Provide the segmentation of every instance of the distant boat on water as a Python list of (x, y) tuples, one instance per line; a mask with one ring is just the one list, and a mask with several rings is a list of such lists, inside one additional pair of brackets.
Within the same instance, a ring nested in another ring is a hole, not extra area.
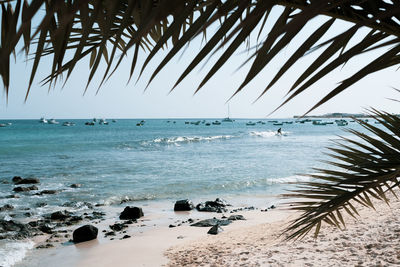
[(226, 118), (222, 119), (222, 122), (232, 122), (235, 121), (230, 118), (230, 107), (228, 103), (228, 116)]
[(254, 126), (257, 124), (251, 121), (250, 121), (246, 123), (246, 126)]
[(340, 120), (335, 120), (335, 121), (337, 125), (338, 126), (347, 126), (348, 124), (348, 122), (346, 120), (342, 119)]
[(6, 127), (8, 125), (6, 124), (0, 123), (0, 127)]
[(41, 117), (39, 121), (39, 123), (43, 123), (46, 124), (49, 122), (43, 117)]
[(100, 119), (99, 122), (99, 124), (104, 125), (108, 125), (108, 122), (104, 119)]
[(220, 122), (216, 120), (217, 121), (212, 122), (213, 125), (221, 125), (221, 122)]
[(73, 126), (76, 124), (72, 122), (70, 122), (66, 121), (68, 122), (63, 122), (62, 126)]
[(315, 120), (311, 123), (314, 125), (318, 126), (322, 126), (327, 125), (327, 124), (328, 123), (317, 120)]
[(58, 122), (54, 119), (50, 119), (48, 122), (48, 124), (59, 124), (59, 122)]

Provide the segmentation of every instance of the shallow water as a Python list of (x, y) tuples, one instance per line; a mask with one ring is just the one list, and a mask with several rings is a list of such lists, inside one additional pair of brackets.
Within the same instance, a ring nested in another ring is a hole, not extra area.
[[(34, 196), (30, 193), (19, 194), (20, 198), (0, 198), (0, 206), (11, 204), (16, 208), (12, 211), (0, 213), (0, 219), (16, 219), (26, 221), (32, 220), (52, 211), (59, 210), (64, 203), (75, 201), (74, 210), (85, 210), (87, 206), (86, 202), (93, 204), (117, 205), (125, 198), (143, 203), (164, 201), (173, 203), (174, 200), (186, 198), (201, 201), (222, 197), (238, 204), (245, 200), (246, 204), (253, 205), (265, 197), (282, 193), (290, 187), (285, 183), (307, 180), (297, 174), (312, 172), (311, 168), (324, 166), (319, 160), (325, 159), (324, 148), (339, 135), (345, 136), (350, 135), (334, 124), (323, 126), (315, 126), (310, 123), (301, 124), (289, 119), (281, 120), (293, 123), (276, 126), (264, 119), (265, 124), (258, 123), (254, 126), (246, 126), (247, 120), (237, 120), (232, 123), (224, 121), (221, 125), (185, 124), (185, 122), (198, 120), (179, 120), (147, 120), (143, 126), (135, 126), (141, 120), (119, 120), (105, 125), (85, 126), (85, 120), (68, 120), (75, 122), (75, 126), (65, 127), (60, 124), (42, 124), (32, 120), (9, 121), (12, 125), (0, 129), (0, 196), (12, 195), (13, 184), (9, 183), (13, 176), (40, 178), (39, 190), (50, 189), (61, 190), (59, 194)], [(0, 252), (6, 253), (12, 242), (1, 242)], [(79, 183), (83, 186), (77, 189), (69, 188), (72, 183)], [(38, 202), (46, 202), (48, 206), (37, 208)], [(350, 123), (348, 127), (360, 129), (355, 123)], [(27, 219), (23, 214), (27, 210), (32, 214)], [(282, 135), (276, 135), (277, 128), (282, 128)], [(0, 262), (0, 266), (7, 266), (12, 264)], [(29, 249), (25, 247), (17, 251)]]

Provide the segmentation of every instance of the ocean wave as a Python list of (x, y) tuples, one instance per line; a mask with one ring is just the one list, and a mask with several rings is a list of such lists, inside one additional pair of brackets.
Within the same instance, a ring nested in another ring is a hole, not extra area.
[(167, 138), (157, 138), (151, 141), (153, 143), (169, 144), (184, 143), (200, 142), (205, 141), (224, 140), (233, 138), (235, 136), (229, 135), (219, 135), (215, 136), (211, 136), (205, 137), (200, 136), (188, 137), (183, 136)]
[(289, 132), (282, 131), (281, 134), (279, 134), (275, 131), (253, 131), (248, 134), (251, 136), (253, 136), (267, 138), (275, 136), (281, 136), (281, 135), (285, 136), (289, 135)]
[(2, 255), (0, 258), (0, 266), (5, 267), (13, 266), (14, 265), (25, 257), (28, 250), (32, 249), (34, 245), (34, 242), (30, 241), (18, 242), (9, 241), (5, 240), (6, 243), (0, 243), (0, 255)]
[(105, 204), (103, 205), (109, 206), (122, 203), (129, 202), (142, 201), (153, 200), (157, 198), (157, 196), (149, 194), (149, 195), (140, 196), (138, 197), (122, 196), (113, 196), (108, 198), (102, 203), (99, 204)]
[(294, 183), (307, 182), (311, 180), (309, 179), (313, 179), (307, 176), (292, 175), (294, 176), (290, 176), (278, 178), (274, 178), (266, 179), (270, 184), (281, 184)]

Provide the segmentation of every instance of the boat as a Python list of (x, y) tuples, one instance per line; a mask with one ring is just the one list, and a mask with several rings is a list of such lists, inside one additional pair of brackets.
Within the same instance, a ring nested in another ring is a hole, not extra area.
[(319, 120), (315, 120), (311, 123), (314, 125), (321, 126), (327, 125), (327, 123), (325, 122), (323, 122)]
[(46, 124), (49, 122), (43, 117), (41, 117), (39, 121), (39, 123), (43, 123)]
[(59, 122), (58, 122), (54, 119), (50, 119), (48, 122), (48, 124), (59, 124)]
[(6, 127), (8, 125), (1, 123), (0, 122), (0, 127)]
[(293, 124), (293, 121), (286, 121), (282, 123), (289, 124)]
[(207, 122), (208, 123), (205, 123), (206, 126), (210, 126), (211, 124)]
[(76, 124), (74, 122), (70, 122), (66, 121), (68, 122), (63, 122), (62, 126), (73, 126)]
[(228, 103), (228, 116), (226, 118), (222, 119), (222, 122), (232, 122), (235, 121), (230, 118), (230, 107)]
[(273, 123), (274, 126), (282, 126), (283, 124), (284, 123), (280, 123), (276, 122), (278, 123)]
[(114, 119), (113, 118), (112, 122), (115, 123), (118, 121)]
[(100, 119), (99, 122), (100, 125), (108, 125), (108, 122), (104, 119)]
[(11, 126), (13, 124), (10, 122), (6, 124), (9, 126)]
[(95, 122), (93, 121), (89, 122), (85, 122), (85, 125), (92, 126), (96, 125), (95, 124)]
[(250, 121), (246, 123), (246, 126), (254, 126), (257, 124), (251, 121)]
[(268, 123), (278, 123), (278, 121), (276, 120), (271, 120), (273, 121), (268, 121)]
[(216, 120), (217, 121), (212, 122), (213, 125), (221, 125), (221, 122), (220, 122)]
[(348, 124), (348, 122), (346, 120), (342, 119), (340, 120), (335, 120), (335, 121), (337, 125), (338, 126), (347, 126)]
[(190, 124), (190, 122), (189, 121), (185, 121), (185, 124)]

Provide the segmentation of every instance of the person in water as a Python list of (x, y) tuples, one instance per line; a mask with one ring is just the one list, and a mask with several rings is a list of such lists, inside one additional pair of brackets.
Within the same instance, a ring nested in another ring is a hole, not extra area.
[(280, 127), (277, 131), (278, 136), (279, 135), (282, 135), (281, 129)]

